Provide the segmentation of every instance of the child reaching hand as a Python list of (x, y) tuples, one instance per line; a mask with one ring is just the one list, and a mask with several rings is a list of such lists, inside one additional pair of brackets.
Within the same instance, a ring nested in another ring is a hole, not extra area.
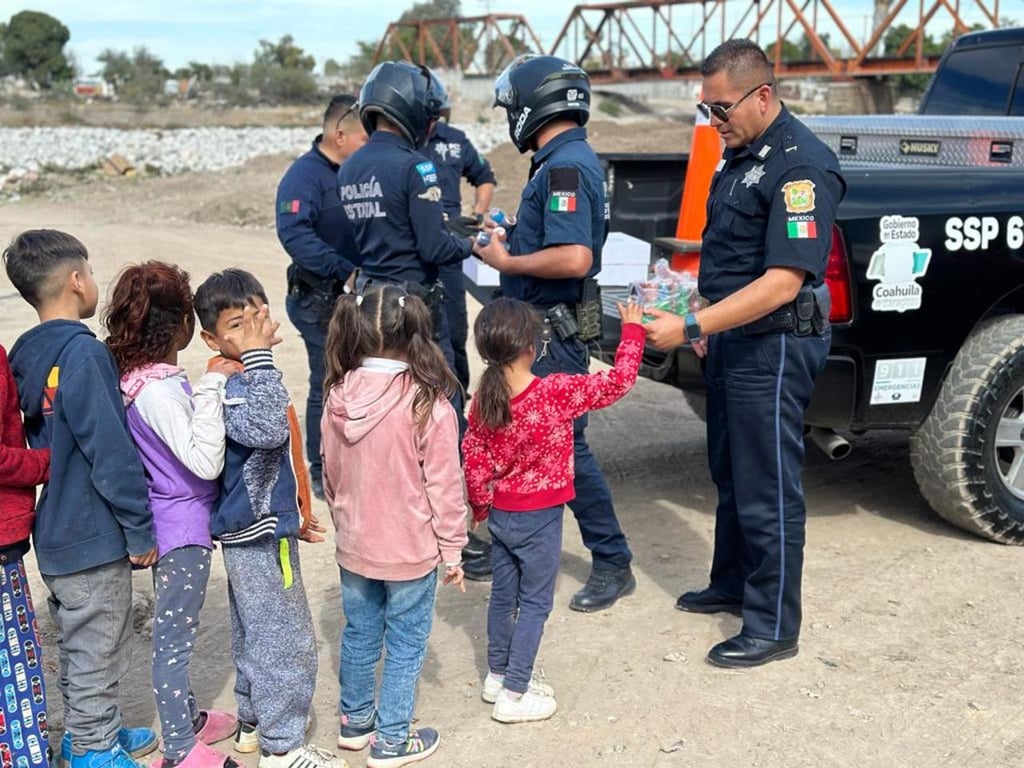
[[(458, 385), (432, 335), (431, 314), (423, 302), (396, 286), (373, 286), (359, 296), (345, 295), (338, 300), (329, 328), (326, 350), (325, 406), (322, 424), (324, 487), (336, 529), (337, 560), (340, 566), (345, 624), (341, 646), (339, 747), (356, 751), (371, 745), (366, 765), (372, 768), (404, 765), (426, 758), (438, 748), (439, 736), (433, 728), (411, 729), (416, 684), (422, 667), (432, 623), (438, 564), (445, 563), (445, 581), (464, 591), (461, 552), (467, 541), (465, 526), (466, 507), (459, 461), (457, 419), (449, 398)], [(383, 647), (386, 651), (379, 698), (375, 704), (375, 670)]]
[(155, 595), (152, 680), (164, 745), (164, 757), (153, 768), (233, 768), (235, 761), (207, 745), (232, 737), (237, 724), (235, 716), (225, 712), (199, 709), (191, 689), (189, 669), (210, 573), (211, 551), (210, 517), (224, 463), (225, 441), (222, 401), (226, 381), (235, 364), (223, 360), (198, 380), (194, 392), (178, 362), (178, 352), (187, 346), (195, 331), (193, 303), (188, 274), (174, 265), (153, 261), (123, 269), (104, 313), (108, 344), (119, 370), (121, 390), (127, 406), (127, 422), (145, 468), (159, 557), (152, 570)]
[(488, 613), (488, 672), (481, 695), (485, 702), (493, 703), (492, 718), (505, 724), (549, 719), (558, 708), (551, 687), (531, 679), (545, 623), (551, 609), (561, 553), (563, 505), (574, 497), (573, 446), (573, 420), (590, 411), (611, 405), (630, 391), (637, 377), (645, 340), (640, 305), (619, 305), (623, 331), (612, 371), (586, 375), (554, 374), (541, 378), (531, 372), (544, 323), (530, 305), (511, 298), (499, 298), (482, 309), (474, 325), (475, 342), (486, 367), (473, 399), (463, 449), (469, 498), (475, 521), (487, 519), (492, 541), (493, 584)]

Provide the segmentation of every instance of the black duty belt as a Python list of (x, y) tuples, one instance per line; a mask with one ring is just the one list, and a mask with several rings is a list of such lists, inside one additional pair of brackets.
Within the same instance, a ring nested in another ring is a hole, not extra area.
[(798, 336), (822, 336), (828, 330), (831, 299), (827, 286), (823, 285), (815, 287), (805, 286), (801, 288), (795, 300), (784, 305), (765, 316), (742, 327), (744, 335), (760, 335), (772, 333), (792, 333)]

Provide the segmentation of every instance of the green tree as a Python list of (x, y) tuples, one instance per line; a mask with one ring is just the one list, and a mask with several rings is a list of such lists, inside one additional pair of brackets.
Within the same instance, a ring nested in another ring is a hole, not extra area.
[(461, 0), (423, 0), (413, 4), (413, 6), (403, 13), (399, 20), (403, 21), (429, 19), (455, 18), (461, 16)]
[(48, 89), (58, 82), (69, 80), (73, 73), (63, 52), (64, 46), (71, 37), (66, 26), (57, 19), (47, 14), (33, 11), (23, 11), (13, 15), (4, 29), (2, 43), (4, 68), (8, 73), (21, 76), (35, 83), (41, 88)]
[(330, 77), (336, 77), (342, 75), (343, 70), (342, 65), (332, 58), (328, 58), (324, 63), (323, 71), (325, 76)]
[(315, 58), (311, 55), (307, 55), (302, 48), (294, 44), (294, 38), (290, 35), (284, 35), (277, 44), (267, 40), (261, 40), (255, 55), (255, 63), (281, 67), (285, 69), (295, 69), (311, 73), (315, 65)]
[(249, 71), (249, 85), (263, 98), (276, 103), (305, 102), (312, 100), (316, 94), (316, 85), (311, 72), (315, 65), (315, 58), (305, 53), (303, 49), (295, 44), (291, 35), (286, 35), (276, 44), (266, 40), (260, 40), (260, 48), (256, 51), (253, 63)]
[(163, 94), (164, 83), (169, 74), (160, 58), (151, 53), (145, 46), (135, 47), (133, 54), (106, 48), (97, 58), (103, 65), (102, 76), (106, 80), (114, 83), (120, 96), (131, 103), (140, 105), (159, 99)]

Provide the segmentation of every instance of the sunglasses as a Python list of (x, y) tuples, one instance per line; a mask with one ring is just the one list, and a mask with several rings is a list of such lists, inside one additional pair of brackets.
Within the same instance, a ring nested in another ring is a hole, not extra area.
[(355, 103), (349, 108), (338, 118), (335, 129), (336, 132), (341, 130), (341, 126), (344, 121), (352, 114), (357, 110), (359, 106), (358, 102)]
[(730, 118), (730, 113), (746, 99), (763, 87), (773, 85), (773, 82), (766, 82), (756, 86), (748, 91), (736, 102), (728, 106), (721, 105), (716, 103), (710, 104), (702, 101), (697, 103), (697, 109), (704, 118), (709, 119), (713, 117), (722, 123), (728, 122)]

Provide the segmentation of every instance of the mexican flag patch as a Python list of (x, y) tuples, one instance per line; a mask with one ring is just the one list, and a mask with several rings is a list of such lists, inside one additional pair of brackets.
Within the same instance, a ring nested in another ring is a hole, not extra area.
[(549, 210), (553, 212), (575, 212), (576, 208), (576, 197), (575, 193), (562, 193), (556, 192), (552, 194), (549, 205)]
[(787, 222), (787, 235), (789, 239), (813, 239), (817, 237), (816, 228), (816, 222), (812, 220), (808, 221), (791, 221)]
[(279, 207), (279, 212), (283, 214), (286, 213), (299, 213), (300, 209), (300, 201), (297, 199), (293, 200), (289, 200), (281, 201)]

